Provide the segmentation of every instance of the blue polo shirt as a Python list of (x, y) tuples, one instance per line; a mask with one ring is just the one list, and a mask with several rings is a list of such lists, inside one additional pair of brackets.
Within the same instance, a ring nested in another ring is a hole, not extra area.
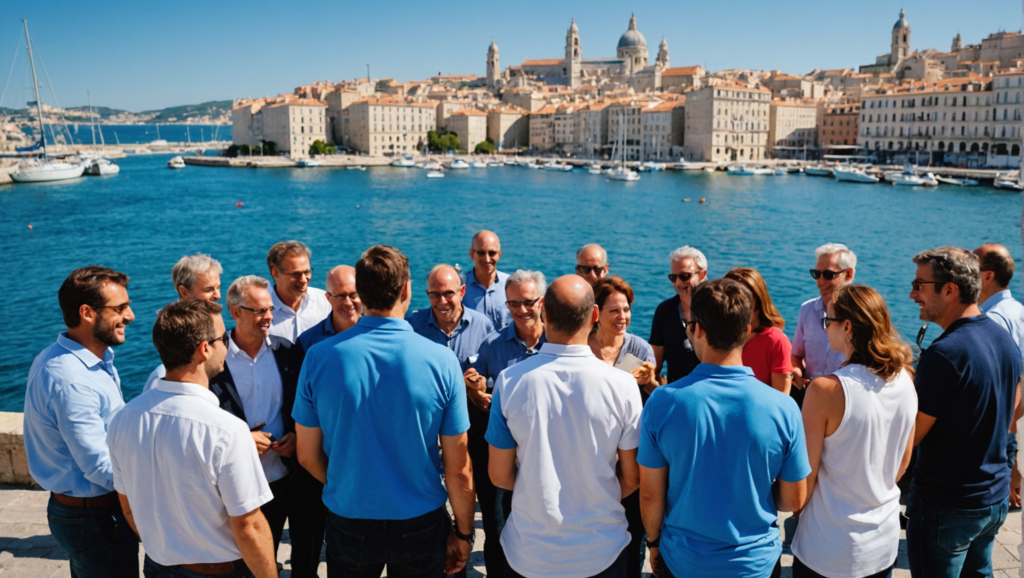
[(547, 342), (546, 333), (542, 333), (540, 339), (534, 348), (528, 347), (526, 343), (518, 337), (514, 322), (504, 328), (494, 332), (487, 336), (479, 347), (477, 360), (470, 365), (481, 375), (492, 380), (497, 378), (501, 371), (515, 364), (536, 354), (542, 345)]
[(336, 514), (350, 519), (401, 520), (419, 516), (443, 506), (448, 498), (442, 480), (437, 436), (456, 436), (468, 431), (465, 388), (458, 360), (451, 351), (416, 334), (405, 320), (364, 315), (354, 327), (312, 347), (307, 353), (300, 376), (292, 417), (302, 426), (323, 430), (323, 448), (329, 459), (326, 485), (323, 492), (323, 503)]
[(333, 312), (327, 315), (325, 320), (308, 329), (299, 336), (298, 341), (301, 345), (304, 351), (308, 352), (312, 346), (336, 334), (334, 329), (332, 320)]
[(488, 335), (494, 331), (494, 325), (487, 316), (463, 306), (463, 314), (457, 325), (450, 336), (443, 331), (438, 324), (432, 308), (428, 307), (408, 315), (406, 319), (416, 333), (436, 343), (452, 350), (456, 355), (464, 372), (469, 366), (469, 358), (477, 354), (480, 345)]
[(473, 309), (487, 316), (492, 322), (496, 328), (502, 328), (512, 323), (512, 317), (506, 305), (505, 283), (509, 275), (500, 271), (496, 271), (496, 281), (486, 288), (477, 281), (472, 268), (466, 275), (465, 280), (466, 291), (463, 300), (463, 304), (466, 308)]
[(687, 577), (768, 576), (781, 554), (781, 543), (777, 522), (777, 510), (772, 493), (772, 483), (776, 478), (789, 482), (801, 481), (810, 474), (801, 413), (793, 399), (757, 381), (750, 368), (700, 364), (685, 378), (656, 389), (643, 410), (638, 462), (649, 469), (669, 468), (667, 502), (660, 541), (660, 552), (674, 575)]

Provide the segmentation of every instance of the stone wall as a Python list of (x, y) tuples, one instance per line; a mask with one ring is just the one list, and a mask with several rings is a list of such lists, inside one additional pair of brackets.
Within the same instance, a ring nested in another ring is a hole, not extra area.
[(23, 437), (23, 414), (15, 412), (0, 412), (0, 485), (30, 485), (34, 483), (29, 473)]

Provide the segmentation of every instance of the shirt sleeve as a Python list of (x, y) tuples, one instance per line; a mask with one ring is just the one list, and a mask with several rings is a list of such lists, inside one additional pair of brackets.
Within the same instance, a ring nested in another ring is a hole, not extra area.
[(439, 433), (444, 436), (453, 436), (462, 434), (469, 430), (470, 426), (467, 405), (466, 390), (462, 376), (462, 372), (457, 369), (461, 366), (453, 353), (449, 353), (449, 362), (446, 369), (448, 383), (444, 384), (444, 389), (449, 393)]
[(653, 350), (650, 344), (637, 337), (637, 357), (646, 362), (655, 363), (656, 361)]
[(789, 340), (783, 332), (779, 330), (776, 335), (771, 344), (772, 351), (771, 356), (770, 369), (770, 373), (787, 374), (792, 373), (793, 369), (791, 358), (792, 347)]
[(663, 333), (664, 329), (663, 310), (663, 306), (659, 305), (655, 312), (652, 322), (651, 333), (648, 341), (651, 346), (664, 346), (664, 337)]
[(114, 491), (113, 474), (107, 442), (107, 428), (101, 416), (102, 403), (98, 394), (89, 387), (81, 386), (71, 383), (61, 388), (59, 394), (54, 397), (54, 413), (58, 429), (76, 464), (81, 470), (88, 481), (109, 491)]
[(624, 410), (623, 421), (623, 427), (618, 446), (619, 450), (630, 450), (638, 448), (640, 441), (640, 424), (643, 404), (639, 389), (636, 385), (635, 380), (630, 379), (626, 388), (626, 393), (623, 406)]
[(513, 437), (507, 423), (507, 419), (502, 410), (501, 405), (500, 393), (503, 388), (496, 384), (492, 396), (488, 427), (485, 436), (486, 441), (491, 445), (500, 449), (513, 449), (517, 447), (517, 443)]
[(216, 484), (226, 510), (229, 516), (237, 517), (248, 513), (271, 501), (273, 497), (254, 444), (244, 425), (240, 422), (238, 428), (230, 434), (230, 438), (225, 440), (217, 473)]
[(656, 419), (653, 414), (657, 410), (660, 399), (656, 398), (660, 392), (655, 390), (642, 412), (642, 417), (640, 423), (640, 435), (639, 440), (638, 463), (646, 468), (657, 469), (667, 467), (668, 463), (657, 441), (656, 433), (653, 429), (653, 423)]
[(804, 329), (805, 317), (802, 307), (798, 316), (797, 324), (791, 346), (791, 354), (800, 357), (805, 357)]
[(939, 417), (949, 400), (957, 392), (960, 375), (954, 366), (943, 356), (936, 352), (927, 350), (921, 354), (914, 383), (918, 396), (918, 410), (923, 413), (932, 417)]
[(320, 428), (320, 423), (313, 394), (313, 386), (310, 374), (314, 371), (311, 367), (311, 361), (315, 361), (314, 356), (308, 356), (303, 363), (301, 368), (296, 391), (296, 395), (292, 410), (292, 419), (301, 426), (311, 428)]
[[(123, 484), (123, 475), (117, 457), (117, 451), (109, 451), (112, 473), (112, 481), (115, 491), (126, 495)], [(108, 449), (116, 446), (116, 432), (118, 416), (116, 414), (109, 425), (107, 439)]]
[(795, 402), (791, 400), (786, 400), (789, 405), (786, 409), (790, 426), (790, 438), (787, 442), (787, 448), (783, 460), (782, 466), (778, 475), (778, 479), (788, 482), (797, 482), (807, 478), (811, 472), (807, 451), (802, 416)]

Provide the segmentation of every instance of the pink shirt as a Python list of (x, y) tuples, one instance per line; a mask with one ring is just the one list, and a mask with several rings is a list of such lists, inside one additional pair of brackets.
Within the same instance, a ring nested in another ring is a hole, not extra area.
[(790, 354), (792, 349), (790, 340), (779, 328), (769, 327), (755, 335), (744, 347), (742, 354), (743, 363), (752, 369), (756, 378), (767, 384), (771, 385), (771, 373), (786, 374), (793, 372)]

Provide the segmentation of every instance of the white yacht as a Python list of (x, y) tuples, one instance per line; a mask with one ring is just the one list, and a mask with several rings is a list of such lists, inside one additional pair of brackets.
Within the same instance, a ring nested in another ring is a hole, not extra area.
[(450, 164), (450, 169), (466, 169), (470, 168), (470, 164), (465, 161), (461, 159), (457, 159)]
[(474, 168), (487, 168), (489, 163), (481, 161), (476, 161), (472, 163), (471, 162), (471, 167)]
[(353, 166), (345, 168), (348, 170), (356, 170), (365, 171), (367, 167), (363, 166)]
[(443, 170), (440, 166), (436, 168), (438, 169), (431, 170), (426, 174), (426, 178), (443, 178), (444, 174)]
[(664, 170), (665, 166), (663, 163), (657, 163), (652, 161), (648, 161), (641, 164), (639, 168), (640, 172), (659, 172)]
[(573, 170), (573, 166), (568, 164), (562, 163), (557, 163), (553, 161), (542, 166), (543, 170), (551, 171), (555, 171), (568, 172)]
[(700, 170), (704, 167), (704, 163), (695, 162), (691, 162), (680, 160), (680, 162), (675, 165), (675, 169), (686, 171), (696, 171)]
[(118, 174), (120, 170), (119, 166), (104, 158), (92, 158), (83, 163), (84, 167), (84, 174), (95, 176), (108, 176)]
[(833, 172), (831, 168), (825, 166), (817, 165), (813, 165), (806, 168), (804, 172), (809, 176), (832, 176)]
[(1013, 180), (1007, 177), (1008, 178), (995, 178), (993, 185), (994, 187), (1003, 189), (1019, 191), (1024, 191), (1024, 185), (1018, 180)]
[(303, 168), (315, 168), (320, 166), (320, 162), (312, 159), (303, 159), (296, 161), (296, 166)]
[(977, 186), (980, 182), (976, 180), (967, 178), (961, 179), (952, 178), (952, 177), (935, 176), (935, 180), (943, 184), (947, 184), (955, 186)]
[(394, 167), (405, 168), (410, 168), (415, 167), (415, 163), (411, 157), (400, 157), (391, 162), (390, 166)]
[(622, 181), (637, 181), (641, 178), (638, 173), (623, 166), (618, 166), (608, 176), (609, 180)]
[(937, 186), (938, 182), (931, 173), (921, 176), (901, 173), (892, 181), (894, 185), (907, 186)]
[(837, 181), (853, 182), (860, 183), (879, 183), (878, 178), (868, 174), (862, 169), (851, 166), (845, 167), (837, 166), (833, 168), (833, 174)]
[(745, 176), (762, 175), (774, 175), (775, 173), (772, 169), (764, 168), (752, 168), (743, 165), (739, 166), (729, 166), (726, 172), (731, 175), (741, 175)]
[(180, 156), (176, 156), (168, 161), (167, 166), (171, 169), (184, 169), (186, 166), (182, 157)]

